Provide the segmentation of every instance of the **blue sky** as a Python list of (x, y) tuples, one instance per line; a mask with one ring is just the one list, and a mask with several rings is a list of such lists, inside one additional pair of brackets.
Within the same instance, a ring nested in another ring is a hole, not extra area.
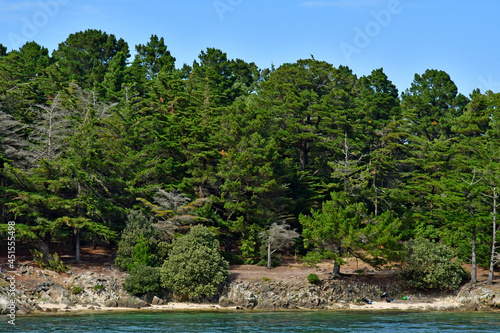
[(239, 58), (265, 68), (313, 56), (319, 60), (324, 60), (336, 66), (347, 65), (359, 76), (368, 74), (373, 70), (381, 67), (401, 92), (409, 87), (416, 73), (421, 74), (427, 69), (439, 69), (447, 72), (463, 94), (468, 95), (476, 88), (500, 92), (500, 0), (461, 1), (431, 0), (220, 0), (0, 0), (0, 42), (10, 49), (17, 49), (26, 42), (33, 40), (52, 51), (72, 33), (89, 29), (99, 29), (125, 39), (133, 52), (135, 45), (147, 43), (152, 33), (165, 38), (168, 48), (176, 58), (178, 68), (184, 63), (191, 64), (201, 51), (209, 47), (221, 48), (231, 59)]

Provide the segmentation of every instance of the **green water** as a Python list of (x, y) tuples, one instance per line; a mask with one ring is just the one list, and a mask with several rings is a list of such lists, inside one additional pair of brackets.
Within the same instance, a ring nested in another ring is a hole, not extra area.
[(206, 333), (215, 332), (441, 332), (500, 332), (500, 313), (460, 313), (438, 312), (434, 313), (362, 312), (342, 312), (336, 311), (324, 312), (284, 312), (260, 313), (236, 312), (232, 313), (214, 312), (169, 312), (88, 314), (82, 315), (60, 315), (21, 317), (16, 318), (16, 327), (7, 324), (6, 317), (0, 324), (0, 332), (68, 332), (72, 333), (85, 332), (202, 332)]

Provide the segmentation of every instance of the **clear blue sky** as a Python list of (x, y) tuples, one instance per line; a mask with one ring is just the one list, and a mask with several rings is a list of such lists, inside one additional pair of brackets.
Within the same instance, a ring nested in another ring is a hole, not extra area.
[(136, 44), (146, 44), (152, 33), (165, 38), (168, 48), (177, 59), (177, 68), (184, 63), (191, 64), (201, 51), (209, 47), (221, 48), (231, 59), (239, 58), (265, 68), (310, 57), (329, 62), (336, 66), (347, 65), (359, 76), (368, 74), (381, 66), (401, 92), (410, 86), (415, 73), (421, 74), (427, 69), (445, 70), (457, 85), (460, 92), (468, 96), (474, 89), (500, 91), (500, 0), (461, 1), (437, 0), (174, 0), (0, 0), (0, 42), (10, 49), (16, 49), (27, 41), (33, 40), (52, 51), (72, 33), (89, 29), (99, 29), (128, 41), (132, 53)]

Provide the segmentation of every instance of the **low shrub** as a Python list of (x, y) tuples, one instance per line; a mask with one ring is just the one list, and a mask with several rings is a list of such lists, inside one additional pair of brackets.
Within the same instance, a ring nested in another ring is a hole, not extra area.
[(83, 288), (76, 286), (75, 286), (71, 288), (71, 292), (73, 295), (77, 295), (83, 292)]
[(129, 275), (126, 279), (123, 285), (123, 288), (132, 295), (137, 296), (141, 296), (147, 294), (157, 295), (161, 292), (160, 275), (160, 269), (156, 267), (152, 267), (139, 264), (132, 268)]
[(212, 232), (207, 228), (203, 226), (194, 226), (186, 235), (179, 238), (174, 241), (169, 257), (161, 268), (161, 278), (162, 286), (172, 292), (174, 296), (184, 300), (191, 300), (203, 298), (209, 298), (215, 296), (229, 274), (227, 261), (222, 256), (219, 252), (220, 244)]
[(94, 287), (94, 291), (98, 292), (105, 289), (104, 288), (102, 285), (97, 285), (95, 286)]
[(320, 280), (318, 276), (316, 274), (312, 273), (307, 276), (307, 278), (308, 282), (312, 284), (316, 284), (320, 282)]
[(420, 289), (454, 290), (459, 287), (464, 280), (470, 278), (469, 274), (461, 267), (460, 263), (451, 261), (455, 256), (455, 252), (450, 248), (443, 244), (432, 241), (421, 238), (407, 242), (406, 247), (406, 255), (402, 267), (400, 278), (405, 286)]
[(35, 249), (32, 249), (31, 252), (33, 256), (33, 260), (38, 264), (40, 268), (52, 270), (56, 272), (61, 273), (68, 271), (70, 268), (66, 265), (64, 263), (57, 253), (45, 255), (41, 252)]

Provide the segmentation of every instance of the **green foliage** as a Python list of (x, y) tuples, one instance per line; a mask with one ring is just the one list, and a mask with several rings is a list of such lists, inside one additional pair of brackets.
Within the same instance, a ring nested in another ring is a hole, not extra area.
[(104, 287), (103, 286), (98, 284), (99, 285), (95, 285), (93, 289), (94, 289), (94, 291), (98, 292), (104, 290)]
[(49, 269), (59, 273), (67, 272), (70, 268), (64, 263), (57, 253), (57, 252), (52, 255), (45, 255), (41, 252), (35, 249), (32, 249), (31, 252), (33, 256), (33, 260), (38, 264), (40, 268)]
[(312, 284), (316, 284), (320, 282), (320, 280), (318, 276), (316, 274), (312, 273), (307, 276), (307, 278), (308, 282)]
[(128, 215), (127, 225), (122, 234), (118, 246), (117, 255), (115, 260), (115, 264), (120, 270), (127, 271), (139, 264), (157, 267), (162, 265), (165, 259), (167, 258), (170, 245), (169, 243), (160, 239), (158, 231), (153, 226), (153, 219), (146, 217), (138, 211), (131, 211)]
[(84, 289), (78, 286), (74, 286), (72, 287), (71, 288), (71, 292), (73, 295), (77, 295), (83, 292), (84, 290)]
[(429, 289), (452, 290), (457, 289), (465, 279), (470, 278), (469, 274), (461, 267), (459, 263), (453, 261), (455, 254), (453, 250), (443, 244), (426, 240), (428, 239), (420, 238), (410, 241), (406, 245), (406, 254), (401, 273), (401, 279), (406, 286), (421, 289)]
[(134, 263), (134, 264), (128, 267), (128, 271), (129, 270), (135, 265), (141, 264), (146, 266), (150, 266), (151, 264), (151, 252), (149, 247), (145, 239), (143, 234), (140, 234), (139, 240), (138, 240), (136, 245), (134, 246), (132, 259)]
[(129, 275), (126, 279), (123, 285), (123, 288), (132, 295), (141, 296), (145, 294), (158, 295), (161, 293), (160, 268), (147, 266), (140, 264), (138, 264), (129, 271)]
[[(268, 251), (267, 246), (261, 246), (260, 249), (260, 260), (256, 263), (258, 264), (256, 265), (269, 267), (268, 260)], [(271, 262), (270, 267), (279, 267), (283, 259), (283, 255), (280, 253), (272, 253), (271, 256)]]
[[(329, 252), (323, 252), (312, 250), (314, 251), (310, 251), (304, 256), (301, 259), (305, 266), (314, 267), (325, 259), (329, 258)], [(331, 256), (335, 256), (333, 253)]]
[(218, 251), (219, 247), (219, 243), (212, 233), (206, 227), (200, 226), (195, 226), (184, 236), (175, 240), (171, 251), (168, 258), (165, 262), (161, 269), (161, 278), (162, 286), (173, 292), (178, 297), (182, 299), (197, 299), (215, 296), (229, 274), (228, 269), (228, 264)]
[[(250, 225), (247, 230), (243, 235), (241, 242), (240, 248), (241, 254), (245, 264), (254, 264), (256, 259), (259, 257), (259, 250), (257, 240), (258, 242), (258, 231), (260, 228), (256, 225)], [(243, 217), (241, 217), (240, 221), (243, 221)]]
[[(399, 257), (403, 241), (419, 237), (438, 240), (457, 249), (459, 258), (469, 262), (475, 253), (477, 264), (487, 264), (491, 245), (490, 208), (481, 195), (498, 186), (500, 139), (500, 93), (473, 91), (469, 99), (462, 95), (447, 73), (432, 69), (416, 75), (410, 88), (400, 95), (382, 69), (373, 70), (369, 75), (357, 77), (350, 68), (309, 58), (261, 70), (253, 63), (229, 58), (223, 51), (209, 47), (190, 65), (175, 68), (175, 58), (167, 48), (165, 39), (154, 35), (135, 47), (136, 55), (131, 64), (128, 44), (123, 40), (100, 30), (91, 29), (71, 34), (50, 56), (49, 50), (33, 41), (9, 52), (0, 43), (0, 151), (0, 232), (5, 236), (8, 221), (16, 221), (16, 237), (31, 245), (41, 242), (49, 249), (52, 241), (70, 241), (76, 234), (83, 244), (89, 241), (110, 242), (122, 230), (115, 264), (124, 271), (139, 265), (161, 266), (168, 257), (170, 243), (182, 229), (200, 223), (217, 229), (228, 259), (234, 262), (256, 263), (263, 257), (259, 251), (265, 240), (258, 234), (285, 217), (291, 228), (303, 228), (304, 244), (310, 251), (304, 259), (312, 264), (328, 257), (340, 265), (343, 253), (350, 253), (377, 266)], [(126, 211), (146, 208), (157, 215), (152, 219), (127, 216)]]

